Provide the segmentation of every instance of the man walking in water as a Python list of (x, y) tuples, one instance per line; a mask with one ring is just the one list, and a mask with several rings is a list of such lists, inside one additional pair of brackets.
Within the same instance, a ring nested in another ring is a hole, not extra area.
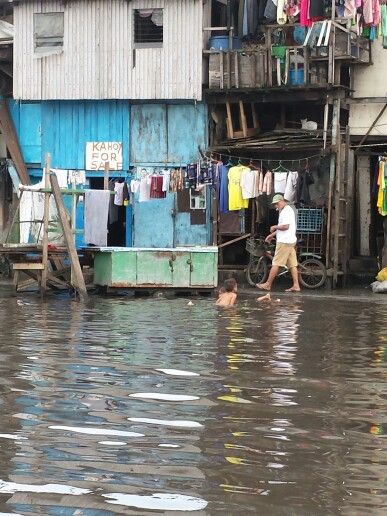
[(298, 276), (298, 265), (296, 251), (295, 249), (297, 240), (296, 235), (296, 223), (295, 212), (287, 203), (282, 194), (275, 194), (272, 201), (279, 213), (278, 225), (270, 227), (270, 234), (266, 237), (265, 242), (270, 243), (276, 236), (276, 247), (271, 269), (267, 281), (256, 285), (260, 290), (270, 291), (274, 280), (278, 274), (280, 267), (287, 267), (290, 271), (292, 277), (293, 283), (292, 287), (286, 290), (286, 292), (300, 292)]

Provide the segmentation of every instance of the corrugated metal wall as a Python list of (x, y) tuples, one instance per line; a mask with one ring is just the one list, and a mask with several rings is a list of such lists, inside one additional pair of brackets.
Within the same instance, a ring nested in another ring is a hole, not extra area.
[[(202, 0), (94, 0), (81, 0), (77, 2), (67, 2), (65, 8), (63, 1), (25, 2), (15, 5), (14, 14), (15, 31), (14, 52), (14, 98), (27, 100), (60, 99), (202, 99)], [(33, 13), (65, 11), (64, 49), (62, 54), (39, 58), (34, 55), (33, 28)], [(163, 48), (133, 49), (133, 12), (134, 8), (164, 8), (164, 37)]]

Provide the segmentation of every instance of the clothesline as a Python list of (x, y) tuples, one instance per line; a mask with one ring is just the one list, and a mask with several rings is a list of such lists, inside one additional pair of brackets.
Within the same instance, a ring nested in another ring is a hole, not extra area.
[(240, 156), (236, 156), (231, 154), (226, 153), (222, 153), (215, 151), (210, 153), (210, 155), (206, 155), (206, 158), (212, 161), (217, 161), (212, 158), (214, 154), (219, 156), (221, 161), (222, 156), (226, 158), (233, 159), (246, 162), (248, 161), (252, 164), (253, 162), (261, 164), (269, 165), (272, 163), (296, 163), (298, 162), (300, 166), (303, 160), (304, 161), (308, 162), (309, 160), (317, 157), (321, 157), (321, 154), (316, 154), (305, 157), (294, 159), (265, 159), (253, 158), (251, 159), (247, 157)]

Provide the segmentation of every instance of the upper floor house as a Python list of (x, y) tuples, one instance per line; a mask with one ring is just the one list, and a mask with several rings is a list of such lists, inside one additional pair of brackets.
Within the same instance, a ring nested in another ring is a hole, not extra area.
[[(328, 6), (336, 4), (335, 0), (286, 0), (277, 4), (285, 6), (283, 18), (278, 7), (271, 10), (272, 0), (0, 0), (0, 7), (12, 8), (14, 29), (13, 94), (15, 99), (28, 100), (126, 99), (135, 100), (202, 100), (204, 91), (207, 99), (221, 98), (222, 93), (242, 92), (255, 94), (264, 91), (274, 94), (286, 90), (325, 89), (338, 86), (352, 90), (354, 67), (372, 64), (371, 45), (374, 29), (371, 21), (356, 13), (341, 12), (341, 2), (333, 12)], [(306, 4), (325, 6), (319, 15), (305, 20), (305, 14), (296, 7)]]
[[(354, 3), (325, 0), (282, 0), (275, 3), (271, 0), (214, 0), (212, 4), (211, 25), (205, 29), (209, 37), (207, 46), (204, 50), (204, 55), (208, 60), (208, 74), (204, 81), (207, 95), (213, 98), (222, 93), (253, 92), (268, 90), (273, 94), (273, 90), (328, 89), (334, 87), (353, 88), (352, 72), (355, 66), (372, 64), (371, 41), (376, 37), (380, 16), (368, 13), (360, 8), (351, 10), (349, 5)], [(358, 5), (366, 4), (369, 0), (359, 0)]]
[(31, 100), (83, 99), (182, 100), (202, 100), (202, 82), (203, 16), (207, 9), (202, 0), (21, 0), (8, 2), (4, 0), (0, 3), (13, 5), (14, 39), (13, 93), (14, 99)]

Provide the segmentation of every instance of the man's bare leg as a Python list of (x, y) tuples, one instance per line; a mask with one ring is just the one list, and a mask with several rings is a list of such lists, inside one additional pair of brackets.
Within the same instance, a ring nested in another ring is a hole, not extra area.
[(300, 292), (300, 289), (298, 271), (297, 267), (293, 267), (290, 269), (291, 277), (292, 275), (293, 284), (291, 288), (287, 289), (286, 288), (286, 292)]
[(256, 287), (262, 290), (270, 291), (274, 280), (278, 274), (279, 270), (279, 266), (273, 265), (270, 271), (269, 277), (265, 283), (261, 283), (256, 285)]

